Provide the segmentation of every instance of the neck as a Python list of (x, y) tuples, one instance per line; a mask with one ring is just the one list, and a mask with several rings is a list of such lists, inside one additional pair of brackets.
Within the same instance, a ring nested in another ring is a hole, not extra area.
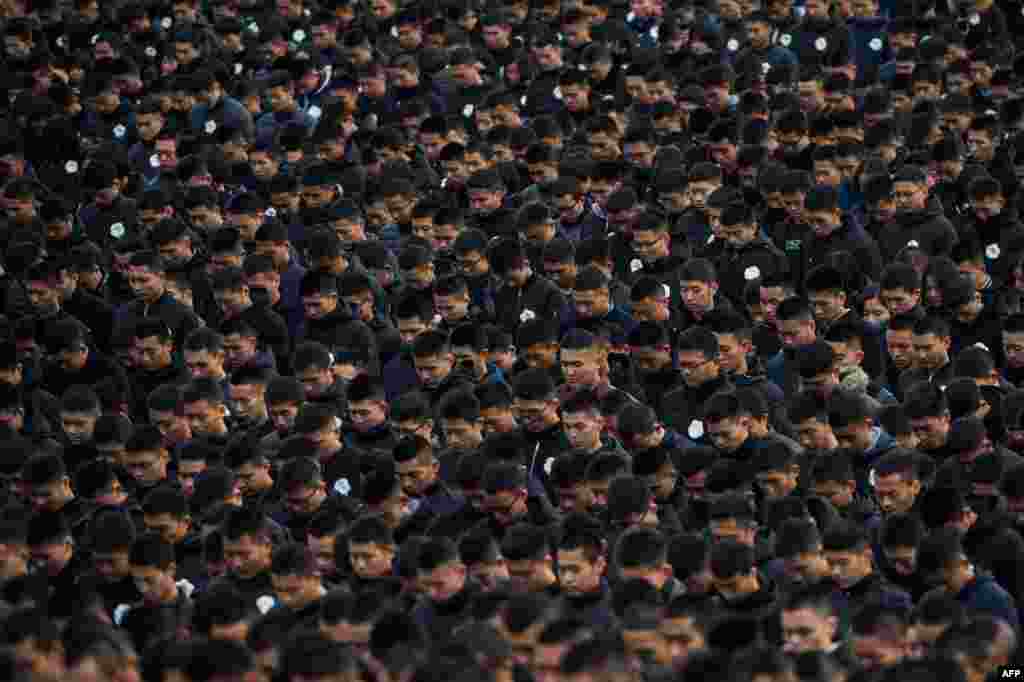
[(740, 376), (746, 376), (749, 371), (749, 366), (745, 354), (739, 361), (736, 368), (735, 373)]

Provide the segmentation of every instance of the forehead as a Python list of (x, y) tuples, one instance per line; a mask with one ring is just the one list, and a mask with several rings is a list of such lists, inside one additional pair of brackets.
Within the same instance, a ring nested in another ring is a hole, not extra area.
[(824, 623), (825, 617), (816, 610), (808, 608), (801, 608), (797, 609), (787, 609), (782, 611), (782, 618), (784, 622), (793, 625), (805, 625), (815, 627)]

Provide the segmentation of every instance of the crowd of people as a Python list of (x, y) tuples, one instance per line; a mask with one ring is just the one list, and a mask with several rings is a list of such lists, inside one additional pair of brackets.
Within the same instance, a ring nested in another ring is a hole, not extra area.
[(977, 682), (1017, 675), (1024, 582), (1024, 230), (1020, 215), (1024, 169), (1024, 11), (1017, 0), (286, 0), (1, 0), (0, 103), (0, 679), (27, 682)]

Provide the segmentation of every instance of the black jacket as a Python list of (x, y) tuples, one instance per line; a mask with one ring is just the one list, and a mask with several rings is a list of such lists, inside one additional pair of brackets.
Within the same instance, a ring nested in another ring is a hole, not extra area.
[(565, 297), (554, 283), (542, 276), (534, 274), (522, 288), (514, 288), (504, 284), (495, 294), (495, 309), (497, 322), (505, 331), (514, 334), (521, 323), (533, 319), (544, 319), (559, 323), (566, 308)]

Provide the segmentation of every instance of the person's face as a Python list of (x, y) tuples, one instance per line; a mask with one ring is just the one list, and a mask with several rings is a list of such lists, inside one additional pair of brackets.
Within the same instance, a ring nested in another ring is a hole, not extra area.
[(187, 516), (178, 516), (168, 513), (160, 513), (158, 514), (144, 514), (144, 523), (146, 530), (157, 534), (169, 544), (176, 545), (182, 541), (189, 529), (189, 520)]
[(799, 423), (797, 425), (798, 442), (806, 449), (813, 450), (831, 450), (834, 446), (834, 435), (829, 425), (812, 418)]
[(767, 500), (783, 498), (791, 494), (798, 484), (798, 471), (791, 469), (775, 469), (758, 473), (755, 478), (758, 488)]
[(394, 556), (394, 547), (372, 543), (357, 543), (349, 542), (349, 560), (354, 573), (361, 578), (366, 579), (378, 578), (391, 575)]
[(30, 547), (32, 561), (43, 569), (49, 577), (55, 577), (62, 571), (71, 559), (73, 554), (73, 546), (69, 538), (66, 542), (55, 542), (36, 545)]
[(718, 287), (717, 282), (707, 282), (696, 280), (686, 280), (681, 283), (681, 296), (685, 307), (692, 312), (697, 312), (701, 313), (706, 312), (714, 307), (714, 300)]
[(741, 339), (734, 334), (716, 334), (719, 344), (719, 363), (722, 368), (728, 371), (737, 371), (742, 367), (746, 356), (752, 349), (752, 344), (750, 340)]
[(594, 349), (572, 350), (564, 349), (561, 354), (560, 361), (564, 376), (569, 385), (578, 386), (595, 386), (601, 384), (603, 363), (601, 353)]
[(523, 356), (526, 364), (531, 368), (551, 369), (558, 361), (559, 349), (557, 343), (551, 342), (534, 343), (523, 350)]
[(853, 449), (861, 452), (865, 452), (871, 448), (873, 436), (870, 420), (864, 420), (839, 428), (833, 430), (840, 447)]
[(853, 481), (822, 481), (813, 484), (813, 490), (815, 495), (827, 499), (838, 509), (846, 509), (853, 500), (855, 488)]
[(678, 355), (678, 365), (685, 381), (688, 386), (695, 387), (701, 386), (717, 377), (720, 369), (717, 358), (707, 358), (702, 351), (680, 351)]
[(602, 131), (590, 135), (589, 140), (592, 155), (595, 160), (602, 161), (613, 161), (619, 159), (621, 155), (621, 151), (618, 139), (607, 132)]
[(316, 430), (305, 434), (306, 438), (313, 447), (317, 455), (325, 456), (329, 456), (341, 450), (341, 424), (339, 420), (330, 420), (327, 424)]
[(149, 417), (150, 423), (158, 428), (163, 436), (164, 440), (167, 445), (174, 445), (188, 441), (192, 437), (188, 422), (183, 416), (177, 415), (172, 411), (151, 411)]
[(667, 643), (673, 667), (678, 670), (683, 669), (691, 653), (706, 649), (706, 640), (703, 630), (692, 616), (683, 616), (676, 618), (666, 618), (662, 620), (660, 630)]
[(140, 138), (147, 143), (153, 142), (162, 129), (164, 124), (164, 116), (160, 113), (150, 113), (137, 115), (136, 124)]
[(449, 447), (465, 450), (474, 450), (480, 446), (483, 441), (483, 424), (480, 420), (470, 421), (463, 419), (446, 419), (442, 420), (441, 424), (445, 439)]
[(29, 489), (29, 500), (33, 509), (38, 512), (55, 512), (60, 510), (72, 497), (71, 485), (68, 477), (64, 476), (54, 481), (34, 486)]
[(798, 90), (801, 108), (805, 112), (814, 112), (821, 108), (824, 103), (822, 84), (816, 80), (811, 81), (801, 81), (798, 85)]
[(866, 321), (875, 323), (881, 325), (887, 324), (891, 316), (888, 308), (884, 305), (879, 297), (873, 297), (863, 302), (863, 317)]
[(928, 191), (926, 183), (906, 182), (899, 181), (894, 183), (893, 188), (893, 197), (897, 208), (907, 211), (921, 210), (924, 209), (928, 198)]
[(415, 370), (422, 385), (426, 387), (435, 387), (441, 384), (451, 371), (454, 363), (454, 357), (451, 352), (431, 355), (419, 356), (414, 357)]
[(244, 336), (240, 334), (232, 334), (225, 337), (224, 344), (224, 354), (223, 367), (230, 370), (234, 370), (244, 366), (248, 362), (256, 355), (257, 341), (256, 337), (248, 336)]
[(557, 400), (525, 400), (517, 398), (515, 402), (515, 410), (519, 421), (529, 432), (543, 432), (552, 422), (557, 420)]
[(92, 439), (95, 425), (99, 415), (97, 413), (81, 412), (65, 412), (61, 411), (61, 417), (62, 427), (65, 434), (72, 443), (83, 443)]
[(266, 180), (276, 175), (279, 167), (278, 162), (268, 153), (264, 151), (253, 151), (249, 153), (249, 164), (254, 176), (259, 179)]
[(729, 453), (738, 450), (748, 439), (750, 432), (750, 421), (748, 417), (739, 416), (726, 418), (713, 422), (706, 422), (705, 430), (709, 440), (713, 443), (716, 448), (723, 452)]
[(193, 378), (210, 378), (219, 379), (224, 376), (225, 353), (223, 350), (213, 351), (204, 349), (200, 351), (185, 350), (184, 355), (185, 364)]
[(349, 416), (355, 428), (361, 431), (368, 431), (384, 423), (387, 419), (387, 405), (381, 401), (375, 400), (363, 400), (359, 401), (354, 401), (349, 404)]
[(816, 328), (813, 320), (805, 320), (798, 319), (794, 320), (783, 320), (780, 324), (781, 334), (783, 343), (786, 347), (795, 348), (813, 343), (816, 337)]
[(783, 637), (783, 650), (790, 654), (809, 652), (824, 652), (831, 646), (837, 626), (837, 617), (823, 614), (816, 609), (808, 608), (782, 610), (781, 621)]
[(236, 415), (248, 418), (257, 421), (261, 421), (267, 418), (267, 409), (264, 397), (265, 393), (265, 387), (258, 384), (230, 384), (230, 395)]
[[(176, 474), (176, 479), (186, 497), (190, 497), (194, 494), (196, 480), (208, 469), (207, 464), (205, 460), (183, 460), (179, 461)], [(189, 437), (191, 437), (191, 431), (189, 431)]]
[(305, 606), (317, 597), (321, 584), (320, 578), (315, 575), (286, 575), (272, 574), (271, 579), (273, 590), (280, 604), (290, 609), (299, 609)]
[(514, 412), (511, 406), (500, 406), (496, 407), (482, 408), (481, 413), (482, 428), (485, 436), (494, 433), (505, 433), (513, 431), (517, 428), (517, 424)]
[(910, 367), (914, 360), (913, 332), (909, 330), (888, 330), (886, 334), (887, 348), (895, 366), (901, 370)]
[(921, 487), (920, 481), (908, 477), (900, 473), (896, 473), (889, 475), (877, 475), (874, 484), (874, 493), (883, 514), (888, 515), (899, 513), (905, 513), (912, 507)]
[(464, 290), (448, 295), (442, 295), (438, 294), (434, 295), (435, 309), (439, 313), (443, 319), (451, 321), (464, 319), (468, 314), (470, 303), (470, 299), (468, 290)]
[(932, 370), (939, 369), (948, 362), (948, 353), (951, 341), (950, 337), (942, 337), (932, 334), (919, 335), (913, 334), (912, 339), (914, 366), (925, 369)]
[(269, 89), (268, 95), (270, 107), (273, 112), (283, 112), (290, 111), (294, 106), (294, 96), (290, 87), (280, 86)]
[(243, 464), (236, 471), (236, 479), (239, 483), (241, 495), (245, 496), (254, 495), (268, 490), (272, 487), (274, 482), (270, 472), (270, 464), (255, 461), (251, 461)]
[(869, 546), (859, 551), (854, 550), (832, 551), (827, 552), (826, 556), (832, 573), (833, 578), (842, 589), (848, 589), (872, 572), (872, 552)]
[[(291, 431), (300, 408), (297, 402), (289, 401), (271, 404), (267, 409), (275, 428), (279, 434), (285, 434)], [(310, 389), (304, 386), (308, 396)]]
[(936, 416), (916, 418), (911, 420), (911, 426), (918, 441), (918, 447), (925, 450), (934, 450), (944, 446), (948, 437), (950, 426), (950, 419), (948, 415)]
[(421, 498), (436, 482), (440, 464), (431, 456), (422, 454), (410, 460), (402, 462), (396, 462), (396, 472), (404, 492), (411, 498)]
[(161, 273), (154, 272), (144, 267), (131, 266), (128, 275), (128, 282), (137, 298), (146, 301), (153, 301), (160, 297), (164, 291), (164, 279)]
[(512, 27), (509, 25), (500, 24), (496, 25), (483, 26), (482, 33), (484, 42), (488, 49), (493, 50), (497, 49), (500, 50), (509, 47), (509, 39)]
[(312, 320), (318, 320), (323, 318), (330, 314), (337, 308), (338, 300), (338, 295), (334, 292), (324, 292), (320, 291), (302, 297), (304, 314), (307, 319)]
[(138, 482), (147, 486), (165, 479), (167, 475), (167, 465), (169, 458), (168, 452), (164, 449), (156, 450), (126, 451), (124, 458), (124, 465), (129, 474)]
[(439, 603), (449, 600), (461, 591), (465, 585), (467, 570), (462, 562), (454, 560), (436, 567), (431, 571), (420, 576), (419, 583), (428, 598)]
[(561, 421), (563, 429), (571, 447), (575, 449), (582, 449), (590, 452), (600, 446), (602, 432), (605, 424), (603, 416), (595, 410), (584, 411), (564, 414)]
[(243, 579), (252, 578), (270, 569), (273, 546), (269, 539), (250, 535), (245, 535), (240, 538), (233, 540), (224, 538), (224, 559), (231, 574)]
[(842, 223), (842, 219), (839, 209), (835, 209), (828, 211), (806, 211), (803, 213), (804, 221), (811, 229), (815, 237), (825, 239), (837, 230)]
[(631, 352), (634, 364), (641, 372), (654, 372), (661, 371), (671, 366), (671, 347), (667, 344), (663, 346), (654, 346), (634, 348)]
[(226, 429), (224, 422), (225, 410), (224, 405), (211, 403), (205, 399), (190, 403), (184, 405), (185, 417), (188, 421), (193, 434), (199, 436), (224, 433)]
[(906, 642), (903, 636), (853, 636), (853, 653), (855, 658), (865, 670), (879, 670), (893, 666), (903, 659), (906, 653)]

